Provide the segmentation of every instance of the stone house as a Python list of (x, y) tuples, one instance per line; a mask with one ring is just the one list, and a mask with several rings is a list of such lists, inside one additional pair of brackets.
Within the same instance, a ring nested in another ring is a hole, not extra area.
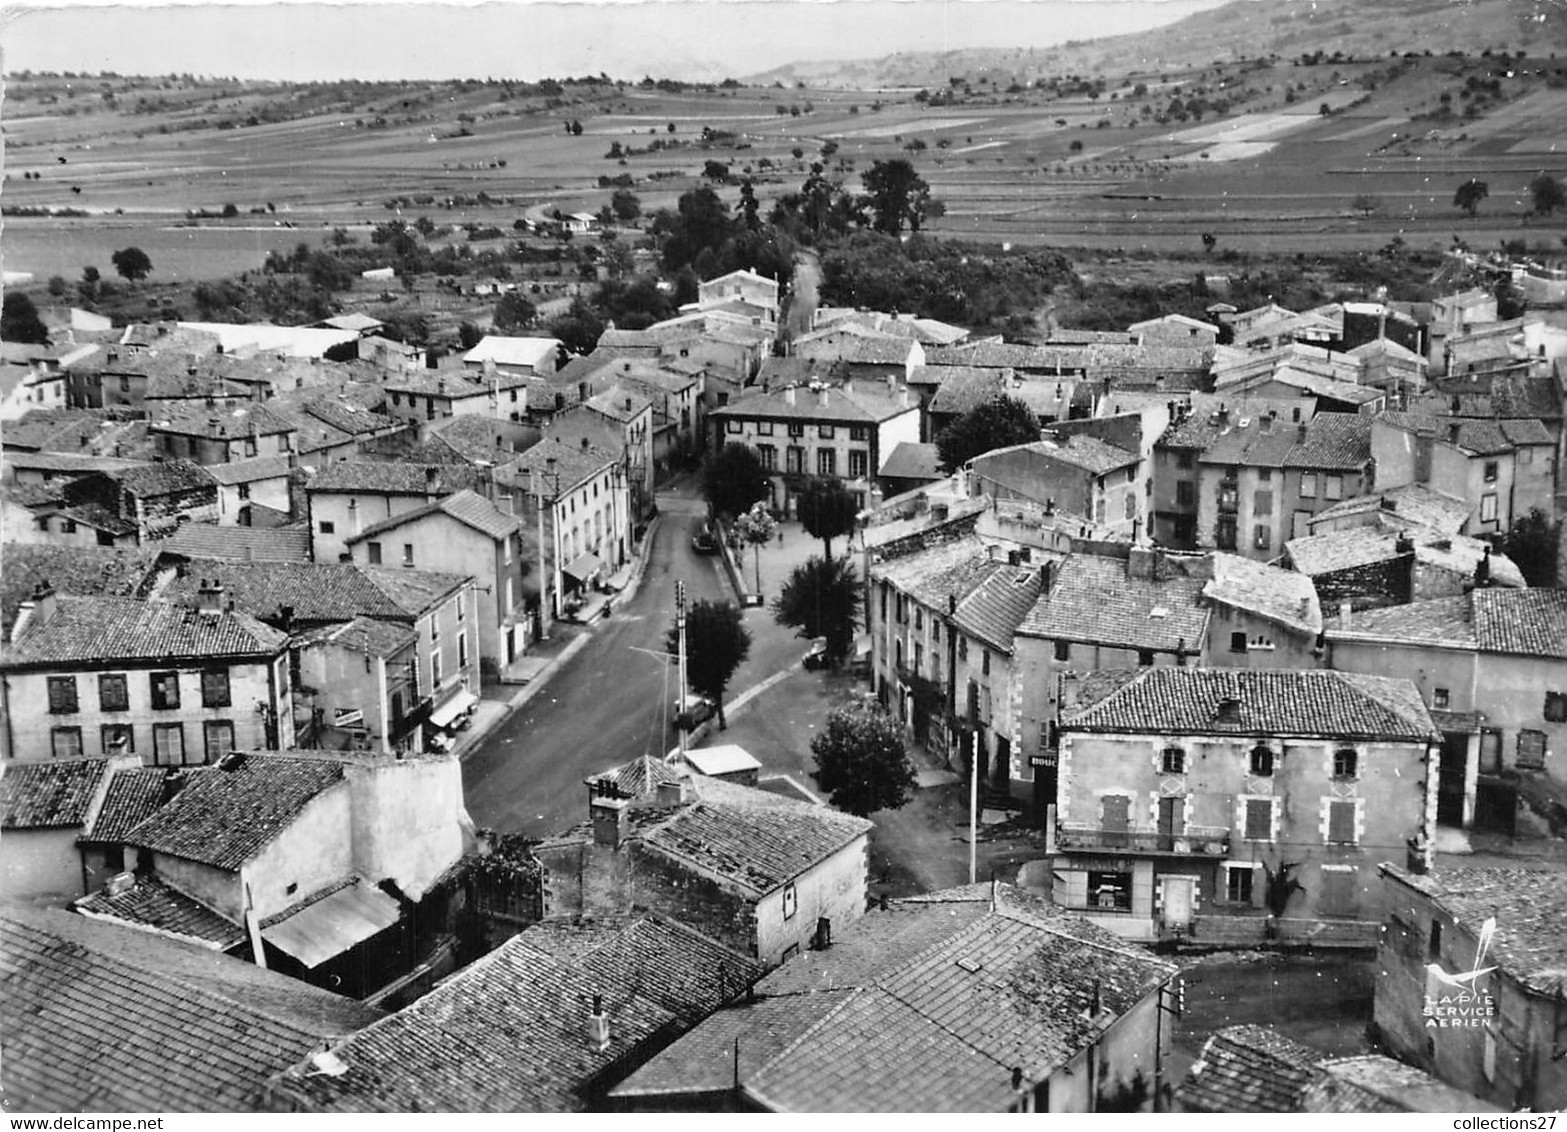
[(58, 902), (84, 895), (87, 880), (77, 846), (78, 838), (95, 823), (106, 804), (110, 783), (117, 773), (141, 766), (132, 754), (101, 758), (71, 758), (41, 762), (0, 761), (0, 899), (9, 902)]
[(1320, 671), (1255, 671), (1167, 667), (1064, 677), (1053, 876), (1055, 901), (1130, 939), (1254, 944), (1272, 938), (1366, 947), (1375, 938), (1381, 918), (1381, 892), (1372, 866), (1416, 842), (1426, 853), (1435, 835), (1438, 733), (1414, 684), (1406, 679)]

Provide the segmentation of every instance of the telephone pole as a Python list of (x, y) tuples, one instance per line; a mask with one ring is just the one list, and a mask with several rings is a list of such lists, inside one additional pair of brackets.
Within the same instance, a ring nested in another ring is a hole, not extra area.
[(686, 620), (685, 587), (683, 581), (676, 580), (675, 584), (676, 604), (676, 620), (678, 647), (678, 696), (677, 729), (680, 757), (684, 759), (687, 749), (687, 732), (685, 727), (681, 726), (679, 716), (686, 711), (687, 668), (686, 663)]

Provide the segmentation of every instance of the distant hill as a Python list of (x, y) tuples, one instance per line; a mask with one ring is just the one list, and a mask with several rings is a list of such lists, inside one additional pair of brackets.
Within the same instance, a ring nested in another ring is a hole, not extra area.
[(1016, 47), (923, 53), (901, 53), (877, 59), (793, 64), (751, 77), (748, 82), (858, 89), (937, 87), (958, 76), (974, 81), (984, 78), (1000, 87), (1068, 74), (1151, 72), (1206, 66), (1217, 61), (1273, 55), (1289, 58), (1316, 51), (1360, 57), (1385, 56), (1390, 52), (1525, 52), (1538, 56), (1567, 49), (1567, 9), (1556, 0), (1235, 0), (1225, 6), (1202, 12), (1156, 30), (1037, 49)]

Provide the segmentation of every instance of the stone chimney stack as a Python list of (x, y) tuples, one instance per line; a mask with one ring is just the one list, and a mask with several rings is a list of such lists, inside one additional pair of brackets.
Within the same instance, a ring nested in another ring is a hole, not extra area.
[(203, 578), (198, 589), (197, 606), (199, 613), (205, 616), (217, 616), (222, 613), (224, 588), (220, 581), (215, 579), (210, 580)]
[(426, 503), (434, 503), (438, 496), (439, 469), (432, 464), (425, 467), (425, 485)]
[(1339, 606), (1339, 628), (1342, 630), (1349, 630), (1352, 626), (1352, 602), (1347, 598), (1340, 601)]
[(34, 588), (32, 600), (34, 606), (33, 619), (36, 624), (44, 624), (51, 620), (57, 610), (57, 599), (55, 590), (47, 580), (41, 580)]
[(617, 851), (626, 838), (629, 827), (628, 811), (629, 803), (626, 799), (603, 796), (595, 796), (590, 803), (590, 814), (595, 844)]
[(588, 1017), (587, 1034), (590, 1045), (597, 1051), (601, 1052), (608, 1047), (611, 1033), (608, 1016), (603, 1007), (602, 995), (594, 994), (592, 1009)]

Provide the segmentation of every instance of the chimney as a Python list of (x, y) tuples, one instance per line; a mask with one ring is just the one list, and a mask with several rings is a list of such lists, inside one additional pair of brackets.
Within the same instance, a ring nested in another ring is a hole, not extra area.
[(578, 383), (578, 388), (579, 402), (583, 402), (588, 400), (590, 396), (588, 383), (584, 381)]
[(110, 877), (105, 887), (105, 894), (112, 898), (124, 895), (135, 887), (135, 875), (130, 872), (121, 872)]
[(1477, 587), (1489, 586), (1491, 574), (1491, 560), (1492, 548), (1488, 544), (1484, 550), (1484, 555), (1476, 567), (1474, 580)]
[(831, 948), (831, 920), (827, 917), (819, 917), (812, 941), (812, 948), (821, 952)]
[(1155, 575), (1155, 554), (1152, 548), (1144, 545), (1133, 545), (1130, 550), (1127, 571), (1130, 578), (1146, 580), (1152, 580)]
[(656, 798), (659, 805), (666, 806), (681, 804), (688, 800), (688, 783), (684, 778), (674, 782), (662, 782), (657, 785)]
[(209, 580), (205, 578), (201, 580), (198, 590), (197, 603), (198, 612), (203, 615), (216, 616), (222, 613), (224, 587), (218, 579)]
[(1308, 428), (1307, 424), (1304, 422), (1298, 423), (1298, 440), (1301, 442), (1305, 442), (1307, 438)]
[(794, 385), (790, 385), (785, 390), (785, 399), (787, 404), (791, 406), (796, 405), (796, 394)]
[(633, 400), (630, 396), (625, 399), (625, 409), (629, 414), (633, 409)]
[(608, 797), (594, 797), (590, 803), (590, 814), (595, 844), (617, 850), (623, 842), (628, 832), (628, 800)]
[(1041, 575), (1042, 593), (1048, 595), (1053, 584), (1055, 571), (1055, 563), (1052, 561), (1045, 561), (1041, 567)]
[(853, 385), (852, 378), (846, 378), (843, 384), (843, 389), (846, 394), (852, 394), (853, 390)]
[(47, 580), (41, 580), (35, 586), (31, 600), (33, 607), (32, 622), (39, 625), (46, 624), (54, 615), (57, 609), (57, 600), (55, 590)]
[(608, 1016), (603, 1009), (602, 994), (594, 994), (592, 1010), (588, 1017), (587, 1034), (589, 1042), (596, 1051), (603, 1051), (608, 1047), (610, 1039), (610, 1028)]
[(189, 773), (183, 768), (169, 768), (165, 773), (160, 788), (158, 805), (164, 805), (175, 797), (186, 785)]
[(425, 491), (427, 503), (432, 503), (436, 500), (439, 475), (438, 467), (429, 464), (425, 468)]
[(824, 387), (818, 391), (818, 402), (820, 407), (824, 409), (829, 406), (829, 392), (828, 388)]
[(1260, 416), (1258, 422), (1259, 432), (1262, 434), (1271, 434), (1274, 419), (1272, 415)]
[[(360, 533), (361, 525), (361, 514), (357, 504), (357, 499), (351, 498), (348, 507), (350, 536), (356, 536)], [(247, 545), (247, 551), (251, 548)]]
[(1341, 600), (1339, 604), (1339, 628), (1342, 630), (1347, 630), (1351, 628), (1352, 618), (1352, 602), (1347, 598)]

